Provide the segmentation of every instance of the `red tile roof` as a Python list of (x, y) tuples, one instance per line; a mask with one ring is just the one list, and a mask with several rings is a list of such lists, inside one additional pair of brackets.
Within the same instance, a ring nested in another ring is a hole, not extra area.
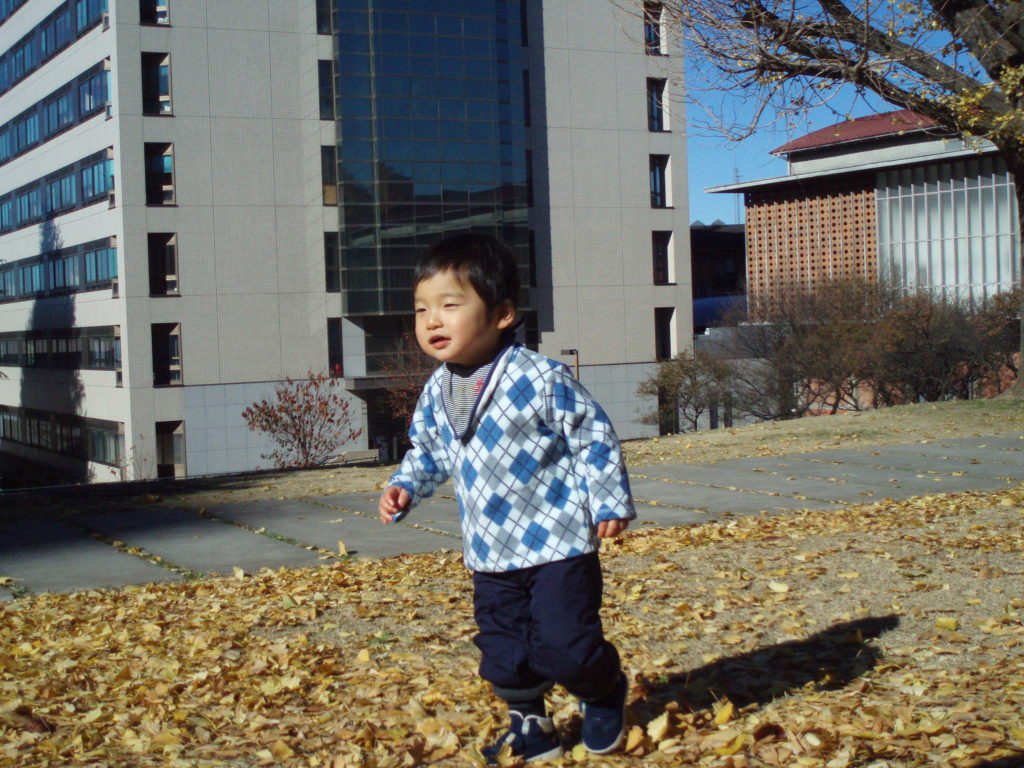
[(901, 110), (886, 113), (866, 116), (843, 122), (812, 132), (787, 143), (772, 151), (772, 155), (782, 155), (797, 151), (851, 142), (937, 127), (938, 123), (928, 117), (909, 110)]

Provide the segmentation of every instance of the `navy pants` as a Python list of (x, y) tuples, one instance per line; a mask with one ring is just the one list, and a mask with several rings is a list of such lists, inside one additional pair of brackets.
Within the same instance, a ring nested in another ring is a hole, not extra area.
[(536, 700), (556, 683), (563, 685), (569, 692), (584, 700), (599, 699), (613, 688), (622, 670), (616, 648), (604, 638), (599, 614), (602, 590), (602, 577), (597, 552), (524, 569), (498, 573), (474, 572), (474, 612), (479, 631), (474, 641), (482, 653), (480, 676), (492, 684), (496, 695), (512, 704)]

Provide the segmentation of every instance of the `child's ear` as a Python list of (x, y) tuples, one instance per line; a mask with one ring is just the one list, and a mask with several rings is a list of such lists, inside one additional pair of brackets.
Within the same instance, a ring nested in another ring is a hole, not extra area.
[(512, 325), (516, 318), (516, 307), (511, 301), (503, 301), (495, 310), (496, 327), (500, 330), (504, 330)]

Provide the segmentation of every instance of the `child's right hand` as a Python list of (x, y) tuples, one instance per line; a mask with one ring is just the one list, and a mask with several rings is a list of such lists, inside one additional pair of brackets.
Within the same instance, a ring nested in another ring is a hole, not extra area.
[(391, 523), (406, 510), (411, 501), (409, 493), (403, 488), (396, 485), (392, 485), (387, 487), (381, 494), (378, 505), (378, 512), (380, 520), (385, 524)]

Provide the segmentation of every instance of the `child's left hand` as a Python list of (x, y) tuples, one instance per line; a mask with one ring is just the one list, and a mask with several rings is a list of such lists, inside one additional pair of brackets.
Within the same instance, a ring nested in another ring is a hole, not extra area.
[(623, 519), (610, 519), (598, 523), (597, 528), (597, 535), (599, 539), (614, 538), (618, 536), (626, 530), (629, 524), (629, 520)]

